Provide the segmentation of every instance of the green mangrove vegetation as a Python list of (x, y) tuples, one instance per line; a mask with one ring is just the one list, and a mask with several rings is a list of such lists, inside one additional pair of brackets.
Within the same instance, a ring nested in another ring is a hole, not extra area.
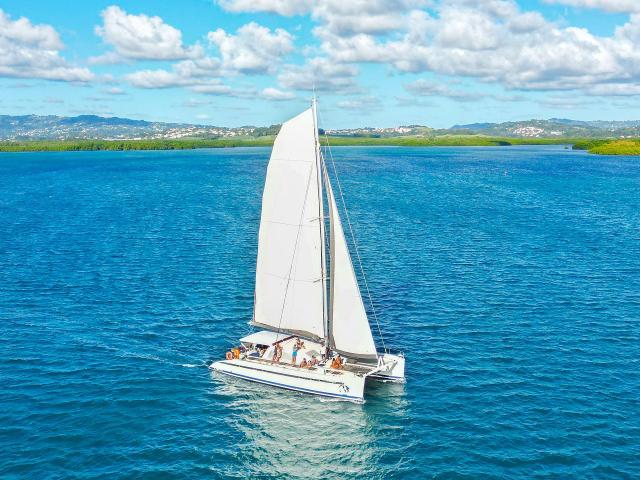
[(209, 139), (179, 139), (173, 140), (167, 139), (131, 140), (65, 140), (57, 141), (43, 140), (12, 142), (0, 142), (0, 152), (74, 151), (99, 151), (103, 150), (114, 151), (143, 150), (180, 150), (204, 148), (244, 147), (269, 146), (273, 144), (274, 137), (270, 136), (262, 137), (225, 138)]
[[(342, 136), (320, 137), (322, 145), (328, 143), (333, 146), (498, 146), (531, 145), (572, 145), (574, 149), (586, 150), (592, 153), (614, 155), (640, 155), (640, 139), (628, 140), (559, 138), (525, 138), (495, 137), (479, 135), (435, 135), (433, 136), (404, 136), (388, 137)], [(269, 130), (267, 135), (254, 137), (231, 137), (207, 139), (203, 138), (181, 139), (115, 140), (62, 140), (8, 141), (0, 142), (0, 152), (83, 151), (179, 150), (207, 148), (244, 147), (267, 147), (272, 145), (275, 137)]]
[(585, 141), (574, 144), (573, 148), (576, 149), (586, 150), (590, 153), (602, 155), (640, 155), (640, 139), (621, 139), (619, 140), (595, 140)]
[[(178, 150), (204, 148), (247, 147), (272, 146), (275, 137), (271, 135), (266, 136), (206, 139), (181, 139), (119, 140), (65, 140), (57, 141), (45, 140), (0, 142), (0, 152), (69, 151), (93, 151), (108, 150), (117, 151), (140, 150)], [(414, 136), (382, 137), (328, 137), (329, 144), (333, 146), (484, 146), (503, 146), (532, 144), (572, 144), (570, 139), (525, 139), (490, 137), (478, 135), (443, 135), (430, 137)], [(321, 137), (321, 143), (326, 144), (326, 137)]]

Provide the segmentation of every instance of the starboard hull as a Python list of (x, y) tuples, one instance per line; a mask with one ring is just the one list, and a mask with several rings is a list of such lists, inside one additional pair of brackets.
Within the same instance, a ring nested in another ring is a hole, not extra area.
[(211, 364), (210, 369), (230, 376), (254, 382), (294, 391), (353, 402), (362, 402), (364, 395), (365, 377), (348, 372), (336, 372), (320, 368), (309, 370), (286, 365), (272, 364), (265, 362), (257, 362), (244, 359), (233, 359), (215, 362)]
[(386, 353), (380, 354), (384, 363), (390, 367), (381, 370), (369, 376), (369, 378), (380, 381), (388, 382), (401, 383), (405, 383), (405, 359), (403, 354), (395, 354)]

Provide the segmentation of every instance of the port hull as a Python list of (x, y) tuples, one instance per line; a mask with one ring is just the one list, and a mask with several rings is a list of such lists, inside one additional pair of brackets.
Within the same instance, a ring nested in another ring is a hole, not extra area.
[(276, 364), (266, 361), (260, 361), (245, 358), (241, 359), (224, 360), (212, 363), (210, 369), (217, 372), (238, 378), (289, 390), (297, 391), (305, 393), (355, 402), (362, 402), (364, 395), (365, 376), (346, 371), (337, 371), (320, 367), (312, 369), (306, 369), (290, 365)]

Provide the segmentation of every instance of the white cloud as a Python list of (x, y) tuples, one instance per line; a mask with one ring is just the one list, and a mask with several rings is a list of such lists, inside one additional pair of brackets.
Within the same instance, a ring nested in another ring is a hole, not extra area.
[(199, 93), (211, 95), (220, 95), (241, 96), (235, 93), (232, 88), (228, 86), (221, 83), (209, 82), (211, 83), (205, 83), (193, 86), (191, 89), (193, 91)]
[(10, 39), (20, 44), (41, 48), (45, 50), (60, 50), (64, 48), (63, 44), (56, 30), (49, 25), (44, 24), (40, 25), (33, 25), (27, 18), (23, 17), (14, 21), (0, 9), (0, 29), (3, 39)]
[(420, 79), (404, 86), (407, 91), (418, 96), (426, 96), (445, 97), (456, 100), (461, 101), (479, 100), (483, 98), (479, 94), (459, 89), (453, 89), (446, 83)]
[(272, 87), (267, 88), (263, 89), (260, 95), (263, 98), (268, 100), (281, 101), (294, 99), (297, 96), (292, 92), (288, 92), (277, 89)]
[(168, 88), (185, 87), (194, 92), (213, 95), (228, 95), (233, 93), (232, 88), (224, 84), (218, 79), (211, 79), (183, 76), (175, 71), (169, 71), (168, 70), (143, 70), (135, 72), (126, 76), (126, 80), (132, 85), (139, 88), (148, 89), (161, 89)]
[(175, 72), (160, 69), (156, 70), (147, 69), (139, 71), (126, 75), (125, 79), (131, 83), (135, 87), (148, 89), (169, 88), (181, 86), (190, 86), (195, 84), (191, 79), (182, 77)]
[(322, 23), (335, 34), (364, 32), (373, 33), (387, 32), (402, 27), (404, 19), (403, 14), (412, 9), (431, 5), (431, 0), (275, 0), (218, 0), (219, 4), (226, 10), (234, 12), (267, 12), (287, 16), (311, 14), (314, 18)]
[(206, 57), (201, 59), (185, 60), (177, 63), (173, 65), (171, 70), (160, 69), (152, 70), (141, 70), (125, 76), (126, 80), (136, 87), (150, 89), (161, 88), (184, 87), (207, 86), (214, 86), (219, 87), (221, 83), (218, 78), (220, 74), (220, 61)]
[[(218, 29), (207, 33), (208, 45), (184, 45), (181, 32), (156, 16), (132, 15), (115, 5), (102, 11), (103, 24), (95, 30), (112, 49), (104, 55), (90, 59), (91, 64), (141, 60), (176, 60), (173, 65), (164, 69), (144, 69), (124, 76), (130, 84), (142, 88), (180, 87), (209, 94), (248, 95), (246, 88), (232, 89), (222, 83), (221, 78), (232, 75), (277, 74), (278, 88), (252, 89), (256, 96), (275, 100), (292, 98), (293, 90), (316, 90), (343, 94), (363, 92), (357, 85), (360, 62), (385, 64), (391, 72), (422, 73), (469, 78), (518, 90), (576, 91), (598, 95), (636, 95), (640, 88), (640, 0), (543, 0), (547, 3), (630, 13), (628, 20), (608, 36), (594, 34), (586, 29), (547, 20), (540, 12), (523, 10), (515, 0), (216, 0), (223, 9), (233, 12), (267, 12), (285, 16), (308, 15), (315, 24), (313, 34), (319, 42), (301, 47), (301, 52), (310, 58), (300, 65), (279, 65), (294, 49), (294, 37), (283, 28), (270, 29), (251, 21), (234, 32)], [(70, 65), (59, 55), (63, 45), (57, 32), (50, 25), (33, 25), (26, 19), (12, 20), (0, 9), (0, 75), (84, 81), (95, 78), (88, 69)], [(406, 85), (405, 89), (417, 96), (442, 96), (459, 100), (469, 98), (466, 91), (421, 80)], [(219, 59), (205, 55), (205, 48), (219, 51)], [(364, 101), (367, 97), (360, 96), (344, 102)]]
[(546, 3), (551, 4), (559, 4), (569, 6), (582, 8), (599, 9), (609, 12), (620, 13), (640, 12), (640, 2), (637, 0), (542, 0)]
[(197, 79), (198, 81), (211, 79), (211, 78), (220, 76), (221, 63), (218, 59), (207, 57), (197, 59), (185, 60), (177, 63), (173, 66), (173, 70), (182, 77), (187, 78)]
[(126, 93), (122, 88), (116, 87), (113, 87), (102, 90), (102, 92), (111, 95), (126, 95)]
[(292, 89), (312, 91), (313, 90), (340, 93), (354, 92), (359, 90), (356, 84), (355, 79), (358, 73), (358, 69), (352, 65), (347, 65), (331, 61), (325, 58), (318, 57), (310, 60), (305, 64), (301, 66), (295, 65), (285, 65), (281, 73), (278, 77), (279, 84), (284, 87)]
[(527, 97), (523, 95), (510, 95), (489, 93), (485, 93), (478, 91), (477, 87), (473, 90), (452, 87), (452, 84), (457, 84), (457, 81), (450, 79), (430, 80), (424, 79), (420, 79), (404, 85), (405, 90), (413, 95), (414, 102), (419, 97), (427, 97), (446, 98), (461, 102), (479, 101), (490, 100), (509, 103), (526, 101)]
[(193, 98), (189, 98), (189, 99), (183, 102), (182, 102), (181, 106), (189, 108), (198, 108), (211, 105), (211, 100), (207, 99)]
[(358, 111), (366, 111), (377, 110), (381, 108), (382, 104), (379, 98), (371, 96), (363, 96), (349, 99), (338, 102), (337, 106), (342, 109)]
[(114, 52), (93, 59), (94, 63), (112, 63), (120, 59), (146, 60), (177, 60), (202, 56), (203, 52), (200, 46), (185, 47), (182, 42), (182, 33), (177, 29), (167, 24), (159, 17), (155, 16), (151, 17), (143, 14), (137, 15), (128, 14), (117, 6), (111, 6), (102, 11), (103, 25), (95, 27), (95, 32), (108, 44), (114, 47)]
[(617, 97), (636, 96), (640, 95), (640, 84), (631, 85), (618, 83), (619, 84), (608, 84), (596, 85), (588, 89), (587, 93), (591, 95), (600, 96)]
[(226, 10), (234, 12), (263, 12), (274, 13), (285, 16), (302, 15), (310, 12), (314, 3), (313, 0), (218, 0), (219, 5)]
[[(208, 40), (220, 50), (221, 58), (215, 58), (204, 55), (180, 61), (172, 65), (170, 69), (145, 69), (126, 75), (125, 79), (132, 85), (139, 88), (152, 89), (183, 87), (199, 93), (214, 95), (247, 96), (258, 93), (253, 89), (243, 88), (233, 89), (223, 83), (219, 78), (230, 75), (268, 73), (274, 71), (280, 58), (293, 50), (292, 35), (281, 29), (272, 30), (254, 23), (250, 23), (239, 28), (236, 35), (227, 34), (224, 30), (219, 29), (208, 34)], [(273, 97), (276, 92), (270, 92)], [(286, 95), (283, 91), (280, 95)]]
[(327, 30), (316, 29), (316, 33), (322, 40), (322, 48), (334, 62), (355, 63), (367, 62), (384, 63), (392, 61), (392, 56), (391, 52), (379, 43), (378, 39), (374, 36), (366, 34), (358, 34), (344, 37), (334, 34)]
[(385, 63), (402, 72), (431, 72), (452, 76), (469, 77), (515, 89), (542, 90), (587, 90), (604, 85), (624, 91), (635, 91), (631, 86), (640, 84), (640, 53), (636, 47), (640, 42), (640, 14), (635, 14), (610, 37), (597, 36), (583, 28), (561, 26), (546, 20), (537, 12), (522, 12), (513, 0), (490, 0), (479, 2), (468, 0), (443, 0), (432, 14), (422, 10), (411, 10), (408, 14), (411, 20), (393, 35), (376, 35), (365, 33), (337, 35), (322, 25), (316, 28), (316, 33), (323, 42), (322, 47), (330, 61), (348, 63), (371, 62)]
[(208, 38), (210, 42), (218, 47), (222, 56), (223, 68), (230, 71), (235, 71), (243, 73), (264, 73), (273, 72), (279, 60), (293, 50), (293, 37), (283, 29), (277, 29), (272, 33), (269, 29), (253, 22), (239, 28), (236, 35), (227, 34), (222, 28), (208, 33)]
[(313, 10), (313, 17), (321, 22), (320, 30), (329, 32), (335, 35), (343, 36), (361, 33), (381, 34), (404, 28), (408, 19), (405, 15), (414, 9), (429, 4), (424, 0), (318, 0)]
[(502, 24), (495, 21), (495, 17), (488, 12), (475, 9), (466, 10), (455, 8), (447, 8), (440, 11), (440, 16), (436, 32), (433, 39), (433, 43), (449, 48), (468, 51), (495, 50), (503, 40)]
[(125, 79), (134, 87), (146, 89), (185, 88), (193, 92), (210, 95), (222, 95), (240, 97), (253, 97), (257, 95), (254, 88), (243, 86), (234, 89), (223, 83), (220, 77), (220, 63), (217, 59), (206, 57), (201, 59), (187, 60), (174, 64), (170, 70), (161, 69), (149, 70), (142, 70), (126, 75)]
[(13, 21), (10, 16), (0, 9), (0, 76), (20, 78), (36, 78), (61, 81), (86, 82), (95, 79), (94, 74), (86, 68), (71, 65), (59, 54), (64, 46), (56, 30), (48, 24), (35, 25), (31, 23), (29, 19), (23, 17)]
[(552, 95), (542, 99), (540, 103), (544, 106), (555, 109), (569, 110), (594, 104), (594, 100), (576, 97), (575, 95), (568, 95)]

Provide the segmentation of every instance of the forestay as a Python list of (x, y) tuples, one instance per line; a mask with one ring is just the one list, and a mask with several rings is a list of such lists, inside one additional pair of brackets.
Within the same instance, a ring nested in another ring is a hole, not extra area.
[(284, 332), (295, 333), (317, 339), (324, 337), (325, 285), (322, 263), (323, 247), (322, 193), (318, 167), (316, 129), (313, 109), (309, 109), (298, 116), (283, 124), (274, 144), (267, 172), (262, 205), (256, 273), (255, 299), (253, 324)]
[(330, 224), (330, 274), (329, 340), (333, 349), (344, 355), (365, 360), (375, 360), (377, 356), (376, 348), (371, 331), (346, 241), (335, 199), (328, 177), (325, 177), (329, 208)]

